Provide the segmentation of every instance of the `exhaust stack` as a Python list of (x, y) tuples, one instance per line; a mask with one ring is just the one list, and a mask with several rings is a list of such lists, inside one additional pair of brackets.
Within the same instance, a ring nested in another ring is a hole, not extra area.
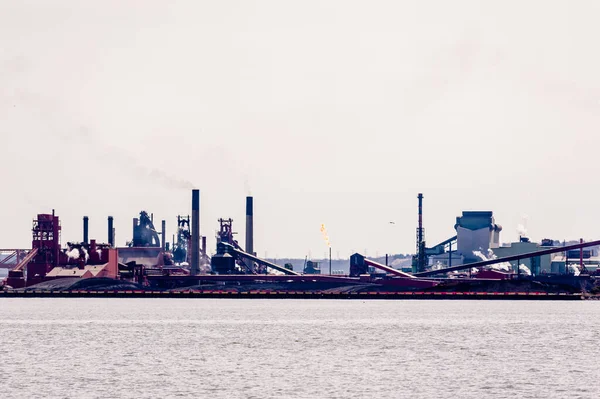
[(162, 220), (162, 228), (161, 235), (162, 243), (161, 243), (163, 251), (164, 250), (166, 250), (166, 221), (164, 220)]
[(423, 194), (419, 192), (418, 197), (418, 218), (417, 239), (416, 258), (417, 256), (415, 268), (413, 268), (413, 272), (421, 272), (425, 271), (426, 264), (425, 247), (424, 235), (423, 220)]
[(245, 252), (254, 255), (253, 242), (253, 197), (249, 196), (246, 199), (246, 237)]
[(89, 238), (89, 220), (88, 216), (84, 216), (83, 219), (83, 242), (84, 244), (88, 244)]
[(108, 218), (108, 242), (111, 247), (114, 247), (114, 233), (113, 222), (113, 218), (114, 217), (110, 216)]
[(192, 236), (191, 249), (191, 274), (195, 275), (199, 274), (200, 270), (199, 265), (199, 255), (200, 233), (199, 208), (200, 208), (200, 193), (198, 189), (194, 189), (192, 192), (192, 221), (191, 232)]

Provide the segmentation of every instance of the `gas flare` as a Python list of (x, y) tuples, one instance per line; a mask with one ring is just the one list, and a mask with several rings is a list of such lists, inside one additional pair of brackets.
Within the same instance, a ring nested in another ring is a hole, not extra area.
[(330, 248), (331, 246), (328, 234), (324, 224), (321, 224), (321, 226), (320, 230), (322, 234), (327, 246)]

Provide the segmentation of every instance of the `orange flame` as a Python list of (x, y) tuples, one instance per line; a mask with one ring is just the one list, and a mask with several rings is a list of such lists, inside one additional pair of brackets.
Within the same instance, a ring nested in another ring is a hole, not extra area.
[(332, 247), (331, 246), (328, 234), (324, 224), (321, 224), (321, 226), (320, 230), (323, 235), (323, 237), (325, 241), (327, 246), (330, 247)]

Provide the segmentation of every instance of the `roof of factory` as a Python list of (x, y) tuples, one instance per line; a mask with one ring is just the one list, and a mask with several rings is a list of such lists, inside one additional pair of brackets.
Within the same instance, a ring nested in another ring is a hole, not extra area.
[(90, 277), (93, 275), (90, 271), (85, 269), (73, 268), (56, 267), (49, 271), (46, 275), (46, 277)]
[(84, 278), (95, 277), (104, 270), (107, 264), (103, 264), (101, 265), (86, 265), (83, 269), (75, 268), (55, 267), (45, 275), (48, 277), (75, 277)]
[(102, 272), (107, 265), (108, 264), (105, 264), (101, 265), (88, 265), (84, 266), (84, 270), (87, 270), (91, 272), (94, 277), (96, 276), (101, 272)]

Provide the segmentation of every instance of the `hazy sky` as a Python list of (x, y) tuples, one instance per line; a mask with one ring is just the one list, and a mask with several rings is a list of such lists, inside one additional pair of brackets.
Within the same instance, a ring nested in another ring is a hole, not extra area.
[(334, 256), (367, 251), (369, 255), (415, 251), (417, 192), (425, 193), (424, 218), (428, 246), (452, 236), (456, 216), (463, 210), (492, 210), (503, 229), (501, 241), (513, 241), (524, 214), (532, 239), (600, 239), (597, 179), (600, 117), (600, 58), (598, 50), (600, 1), (316, 1), (197, 1), (41, 1), (0, 1), (0, 120), (2, 185), (0, 247), (30, 247), (31, 218), (55, 208), (63, 223), (63, 242), (81, 240), (81, 217), (90, 216), (90, 236), (106, 241), (106, 216), (114, 215), (118, 244), (131, 239), (131, 220), (142, 208), (167, 221), (170, 238), (177, 213), (191, 213), (191, 185), (201, 190), (201, 229), (213, 250), (218, 217), (231, 217), (243, 243), (245, 195), (255, 196), (255, 248), (260, 256), (322, 256), (327, 250), (320, 231), (321, 222), (327, 226)]

